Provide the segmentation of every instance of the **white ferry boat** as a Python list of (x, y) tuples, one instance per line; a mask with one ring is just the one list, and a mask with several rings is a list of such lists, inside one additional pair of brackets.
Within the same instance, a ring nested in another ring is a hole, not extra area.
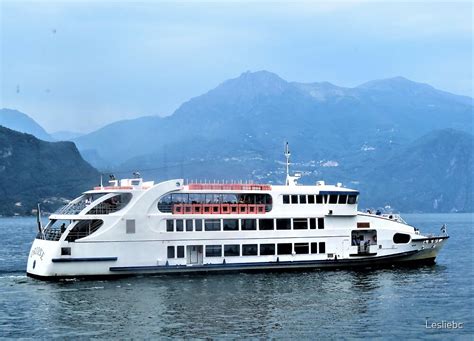
[(446, 231), (440, 236), (424, 235), (394, 214), (387, 215), (358, 212), (358, 191), (346, 188), (341, 185), (326, 185), (322, 180), (311, 186), (298, 185), (299, 174), (289, 175), (289, 153), (286, 148), (286, 184), (281, 186), (245, 183), (186, 183), (180, 178), (156, 184), (138, 177), (131, 179), (111, 180), (109, 186), (100, 186), (86, 192), (50, 216), (48, 224), (43, 228), (38, 218), (39, 231), (32, 245), (27, 264), (27, 275), (35, 278), (55, 280), (69, 278), (126, 276), (130, 275), (230, 271), (274, 270), (310, 268), (351, 268), (434, 263), (436, 257), (448, 237)]

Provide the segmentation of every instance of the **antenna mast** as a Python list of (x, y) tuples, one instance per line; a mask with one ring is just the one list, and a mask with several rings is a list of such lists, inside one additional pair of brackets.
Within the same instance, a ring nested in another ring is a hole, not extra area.
[(289, 186), (293, 186), (297, 185), (298, 180), (301, 176), (301, 173), (296, 173), (292, 176), (291, 177), (289, 168), (290, 164), (290, 158), (291, 154), (289, 150), (289, 146), (288, 142), (286, 142), (284, 156), (285, 154), (286, 160), (286, 185)]
[(288, 142), (286, 142), (284, 154), (286, 158), (286, 185), (290, 184), (289, 183), (289, 176), (290, 176), (289, 172), (290, 158), (291, 154), (289, 150), (289, 146)]

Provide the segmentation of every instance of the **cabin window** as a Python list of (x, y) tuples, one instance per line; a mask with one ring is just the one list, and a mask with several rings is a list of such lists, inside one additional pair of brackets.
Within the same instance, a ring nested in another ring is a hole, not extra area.
[(287, 255), (292, 254), (292, 244), (290, 243), (283, 243), (281, 244), (277, 244), (277, 254), (280, 255)]
[(323, 196), (319, 194), (317, 195), (316, 196), (316, 203), (319, 204), (323, 204)]
[(315, 196), (313, 195), (308, 195), (308, 204), (314, 204), (315, 202)]
[(134, 234), (135, 232), (135, 221), (133, 218), (132, 220), (128, 219), (126, 221), (126, 233), (129, 234)]
[(311, 242), (311, 254), (315, 254), (319, 252), (317, 252), (318, 248), (318, 244), (317, 242), (313, 242), (312, 244)]
[(193, 220), (188, 219), (187, 221), (186, 219), (186, 231), (193, 231)]
[(192, 204), (201, 203), (203, 200), (203, 196), (202, 194), (194, 193), (190, 193), (188, 197), (189, 203)]
[(196, 221), (195, 219), (195, 231), (202, 231), (202, 221), (201, 219), (197, 219)]
[(177, 258), (183, 258), (185, 257), (185, 253), (184, 246), (177, 246)]
[(338, 203), (341, 204), (346, 204), (347, 202), (347, 195), (339, 195), (339, 198)]
[(220, 231), (221, 229), (220, 219), (206, 219), (205, 222), (205, 231)]
[(236, 204), (238, 202), (237, 197), (235, 194), (223, 194), (222, 198), (223, 202), (223, 203), (232, 204)]
[(237, 219), (224, 219), (223, 222), (223, 230), (226, 231), (237, 231), (239, 230), (239, 226), (238, 221)]
[(332, 194), (329, 197), (329, 204), (337, 204), (338, 195)]
[(183, 220), (179, 219), (180, 220), (176, 220), (176, 231), (178, 232), (182, 232), (183, 230)]
[(222, 246), (220, 245), (207, 245), (205, 250), (206, 252), (206, 257), (222, 257)]
[(258, 254), (258, 245), (256, 244), (249, 244), (245, 245), (246, 244), (242, 245), (242, 255), (245, 256), (257, 256)]
[(288, 204), (290, 203), (290, 199), (289, 195), (283, 195), (283, 204)]
[(350, 195), (349, 194), (347, 203), (350, 204), (356, 204), (357, 202), (357, 195)]
[(326, 253), (325, 244), (325, 242), (319, 242), (319, 253), (322, 254)]
[(277, 224), (277, 230), (287, 230), (291, 229), (291, 219), (278, 219), (276, 220)]
[(293, 221), (293, 229), (307, 229), (308, 227), (308, 223), (306, 218), (294, 218)]
[(260, 244), (260, 255), (275, 255), (275, 244)]
[(316, 229), (316, 218), (310, 218), (310, 229)]
[(224, 255), (225, 257), (240, 256), (240, 245), (236, 244), (237, 245), (225, 245), (224, 248)]
[(393, 237), (393, 242), (396, 244), (404, 244), (409, 243), (410, 239), (410, 235), (401, 233), (395, 233)]
[(298, 204), (298, 195), (291, 195), (291, 204)]
[(295, 243), (294, 246), (295, 254), (308, 254), (309, 252), (309, 244), (307, 243)]
[(128, 193), (121, 193), (123, 194), (118, 194), (99, 203), (91, 208), (86, 214), (91, 215), (99, 215), (113, 213), (118, 211), (122, 209), (130, 202), (132, 198), (132, 194)]
[(177, 194), (172, 194), (172, 198), (174, 203), (179, 203), (186, 204), (188, 203), (189, 195), (185, 193), (175, 193)]
[(273, 219), (260, 219), (259, 222), (259, 230), (274, 230), (274, 223)]
[(300, 204), (306, 204), (306, 195), (301, 195), (299, 196), (300, 202)]
[(175, 247), (173, 246), (168, 246), (167, 249), (167, 258), (175, 258)]
[(242, 226), (241, 227), (242, 230), (256, 230), (256, 219), (242, 219), (241, 222)]
[(70, 256), (71, 254), (71, 247), (62, 247), (61, 249), (61, 253), (62, 257), (64, 255)]
[(318, 218), (318, 229), (324, 229), (325, 225), (325, 223), (324, 218)]
[[(98, 230), (102, 226), (103, 222), (102, 220), (79, 220), (75, 226), (71, 229), (66, 238), (66, 241), (73, 242), (78, 239), (86, 237), (92, 234)], [(59, 240), (60, 231), (56, 232), (56, 230), (52, 230), (51, 227), (44, 230), (46, 240)], [(53, 238), (55, 235), (58, 237), (54, 239)]]
[(166, 231), (169, 232), (173, 232), (174, 230), (174, 221), (172, 220), (166, 220)]

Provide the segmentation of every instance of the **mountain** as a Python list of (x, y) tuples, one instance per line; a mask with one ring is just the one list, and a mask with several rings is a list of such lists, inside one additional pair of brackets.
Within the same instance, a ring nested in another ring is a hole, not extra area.
[(437, 212), (474, 212), (473, 197), (474, 190), (472, 178), (474, 171), (473, 151), (474, 153), (474, 138), (471, 134), (451, 129), (444, 129), (431, 132), (402, 148), (389, 157), (380, 160), (372, 164), (367, 173), (362, 175), (363, 180), (359, 186), (365, 193), (367, 203), (373, 207), (395, 204), (398, 210), (404, 211)]
[(52, 141), (54, 140), (40, 125), (27, 115), (19, 111), (5, 108), (0, 109), (0, 125), (20, 132), (31, 134), (38, 138), (42, 140), (48, 141)]
[(51, 211), (68, 199), (75, 197), (83, 191), (98, 183), (100, 175), (96, 170), (82, 159), (74, 143), (70, 142), (46, 142), (38, 139), (32, 135), (19, 132), (0, 126), (0, 215), (29, 214), (36, 208), (37, 201), (41, 203), (44, 211)]
[(57, 141), (69, 141), (75, 138), (77, 138), (85, 134), (82, 133), (67, 131), (58, 131), (50, 134), (53, 139)]
[[(466, 131), (472, 131), (472, 99), (443, 92), (425, 84), (413, 82), (401, 77), (369, 82), (353, 88), (340, 87), (326, 82), (318, 83), (303, 83), (289, 82), (268, 71), (247, 72), (236, 78), (228, 80), (206, 93), (184, 103), (170, 116), (164, 118), (153, 116), (113, 123), (95, 132), (74, 139), (80, 150), (96, 151), (96, 159), (103, 159), (105, 164), (94, 164), (98, 167), (130, 166), (131, 159), (141, 160), (166, 158), (177, 162), (181, 156), (175, 157), (169, 150), (174, 148), (178, 151), (187, 148), (184, 143), (188, 144), (195, 140), (207, 141), (208, 152), (216, 158), (237, 156), (250, 150), (269, 158), (279, 157), (283, 140), (289, 140), (295, 148), (302, 150), (304, 159), (331, 159), (348, 157), (359, 154), (364, 145), (376, 149), (378, 153), (384, 154), (433, 130), (451, 128)], [(233, 144), (233, 150), (223, 151), (217, 141), (226, 141)], [(202, 153), (197, 145), (185, 159)]]

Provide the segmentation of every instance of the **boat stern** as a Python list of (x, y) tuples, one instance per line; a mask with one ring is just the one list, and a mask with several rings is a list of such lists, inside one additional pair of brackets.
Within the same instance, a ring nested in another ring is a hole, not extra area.
[(40, 239), (35, 239), (31, 247), (28, 258), (27, 267), (27, 276), (38, 278), (42, 278), (54, 276), (53, 262), (52, 261), (53, 257), (58, 253), (59, 244), (57, 241), (53, 241)]

